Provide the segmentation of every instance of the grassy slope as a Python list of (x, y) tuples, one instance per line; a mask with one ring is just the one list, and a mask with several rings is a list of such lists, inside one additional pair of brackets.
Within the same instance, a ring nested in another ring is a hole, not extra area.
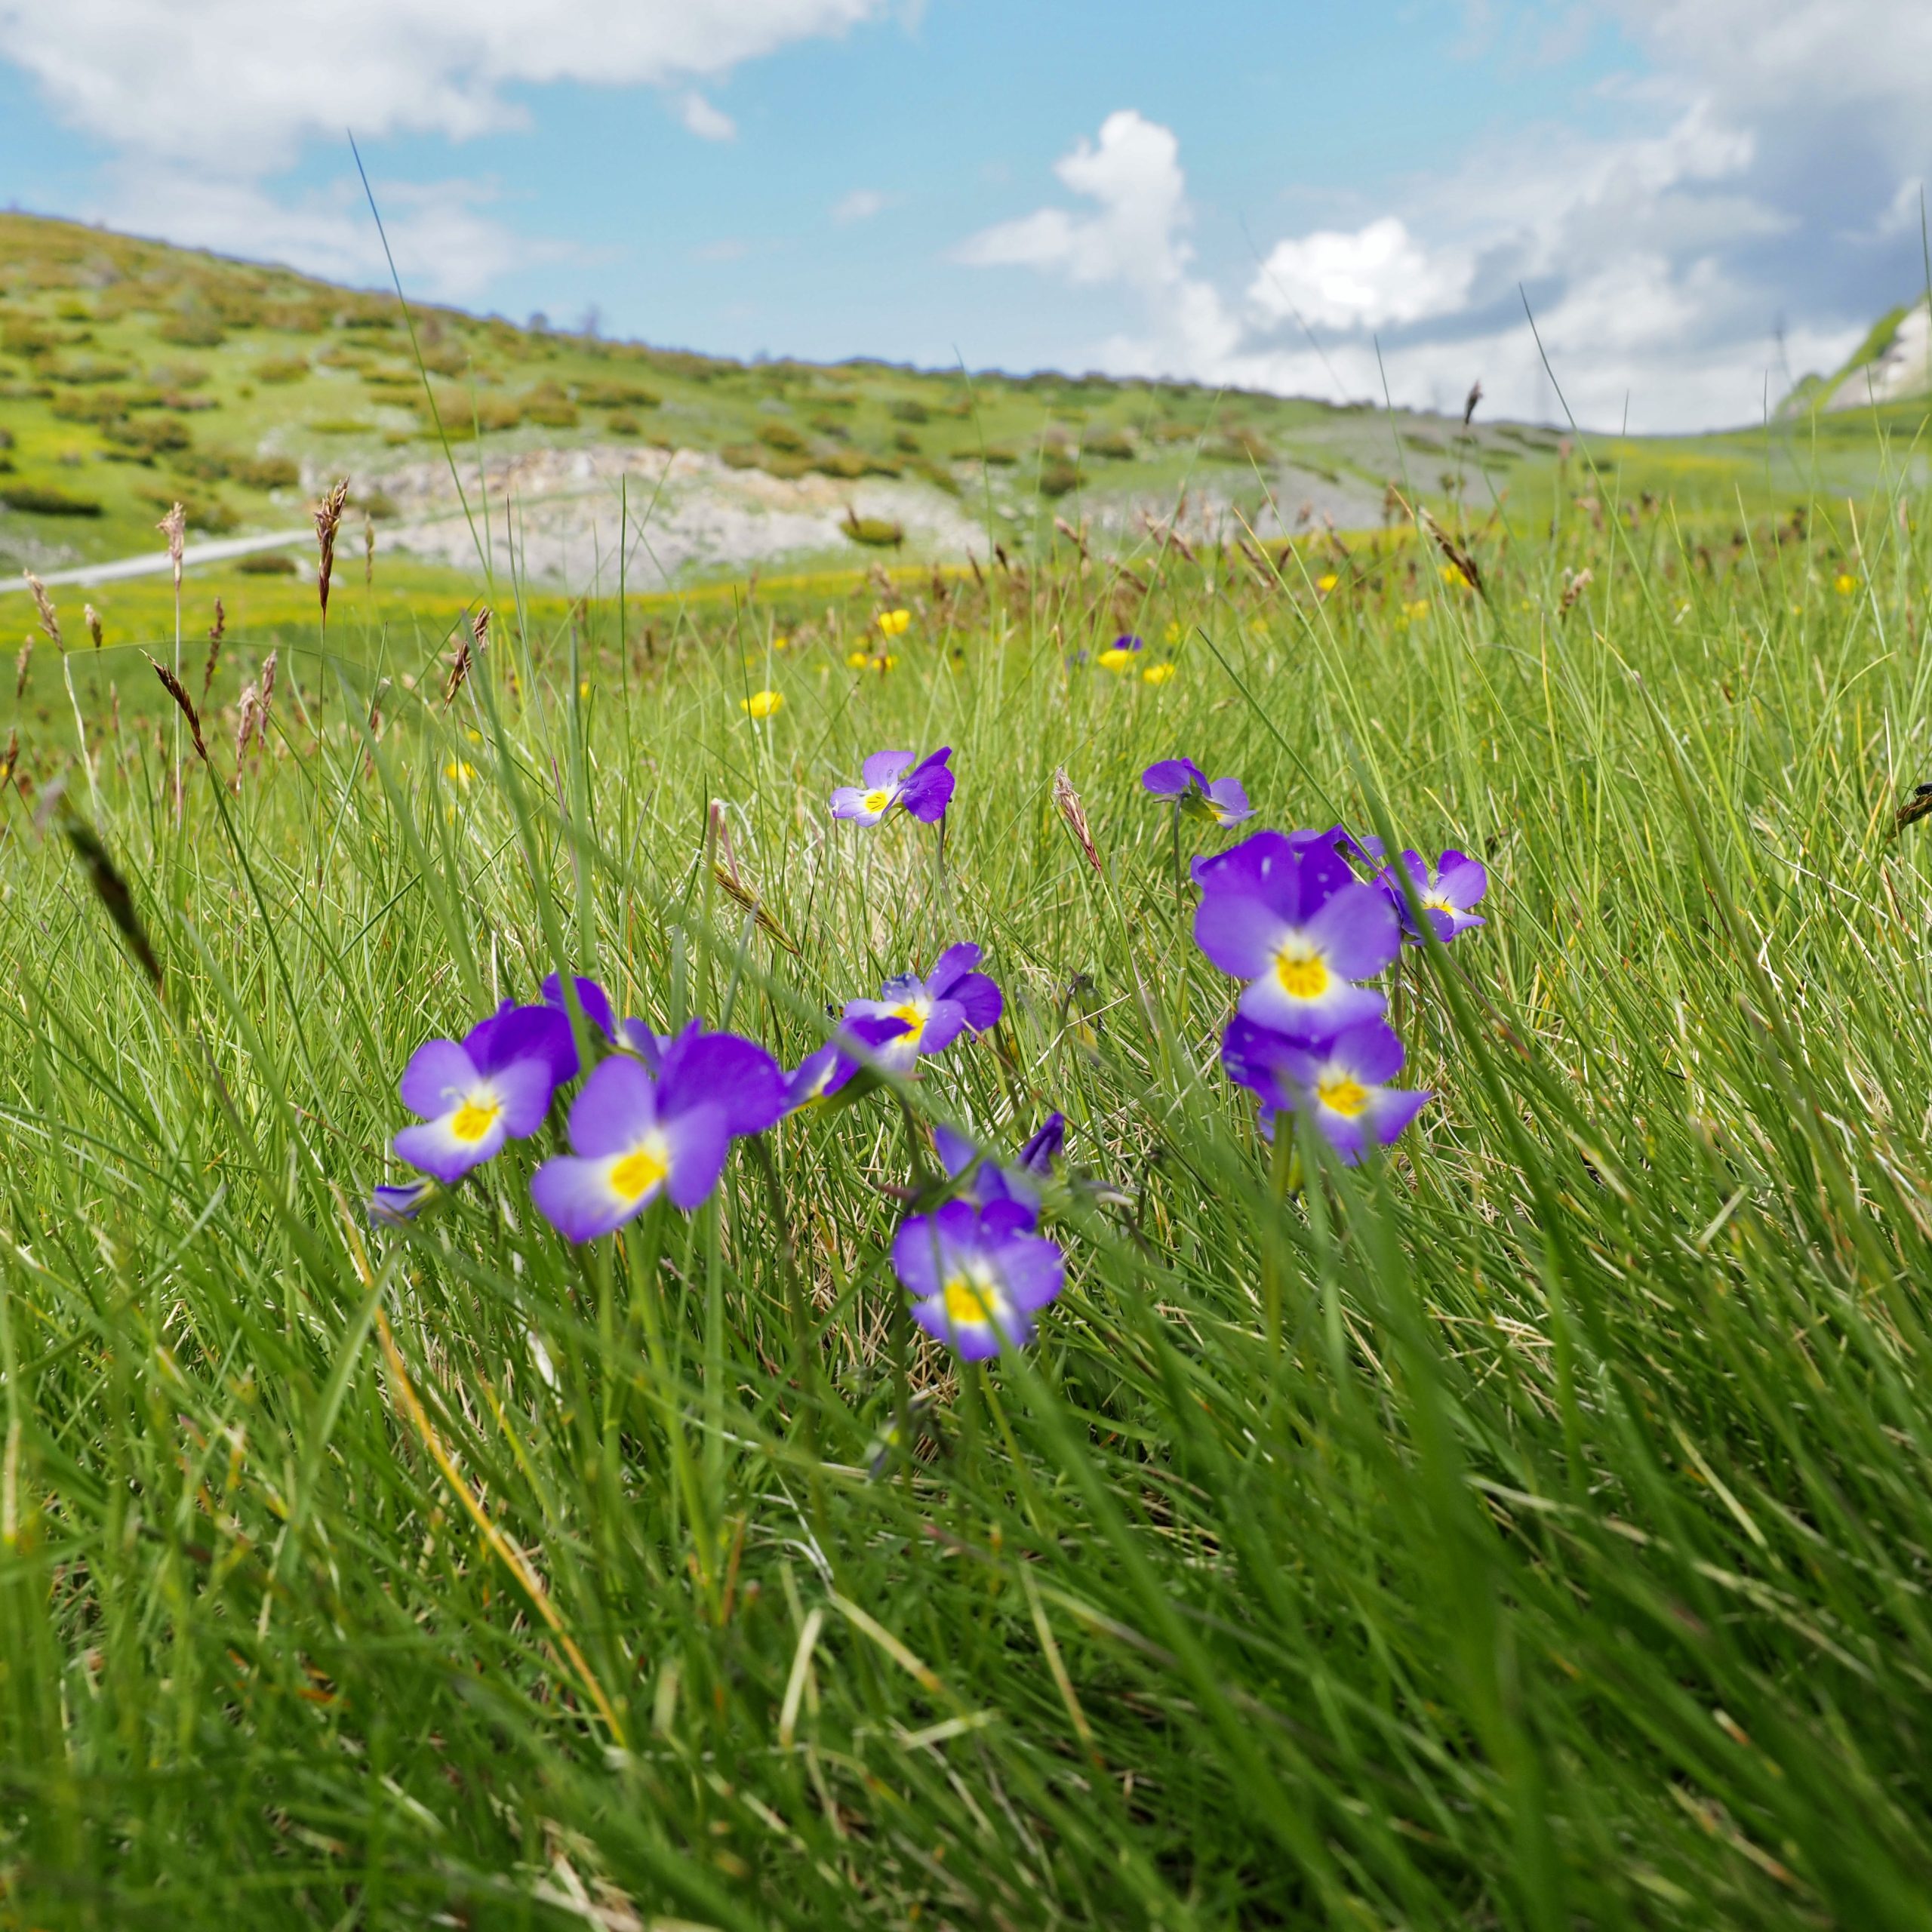
[[(128, 962), (63, 845), (6, 801), (5, 1242), (0, 1244), (0, 1891), (35, 1926), (472, 1924), (884, 1925), (1924, 1927), (1932, 1918), (1923, 1738), (1932, 1705), (1926, 1298), (1932, 1229), (1924, 857), (1884, 835), (1895, 789), (1925, 777), (1924, 548), (1881, 501), (1850, 525), (1699, 555), (1663, 513), (1569, 518), (1555, 541), (1481, 542), (1487, 603), (1411, 549), (1281, 588), (1168, 554), (1147, 595), (1088, 571), (927, 587), (884, 675), (846, 666), (876, 607), (863, 586), (838, 598), (561, 617), (497, 583), (497, 647), (446, 709), (439, 638), (342, 598), (334, 671), (291, 635), (271, 755), (229, 793), (225, 740), (170, 813), (165, 734), (82, 712), (99, 770), (69, 784), (127, 869), (168, 975), (164, 1004)], [(938, 1063), (909, 1101), (1008, 1142), (1061, 1106), (1073, 1166), (1113, 1190), (1054, 1197), (1072, 1283), (1031, 1356), (963, 1380), (905, 1343), (882, 1254), (918, 1163), (886, 1097), (778, 1136), (775, 1185), (740, 1154), (716, 1206), (577, 1257), (531, 1223), (520, 1149), (414, 1236), (371, 1235), (358, 1211), (400, 1118), (392, 1081), (412, 1047), (574, 961), (660, 1024), (700, 1011), (801, 1054), (824, 1007), (964, 936), (981, 940), (1011, 1003), (997, 1035)], [(1178, 924), (1167, 823), (1136, 789), (1143, 762), (1185, 748), (1244, 777), (1269, 823), (1368, 822), (1488, 858), (1487, 929), (1410, 966), (1399, 1002), (1432, 1109), (1395, 1161), (1285, 1204), (1211, 1054), (1229, 995)], [(916, 827), (835, 832), (823, 798), (869, 749), (947, 742), (961, 775), (943, 871)], [(798, 954), (742, 925), (703, 863), (711, 798)], [(1125, 621), (1179, 663), (1158, 687), (1075, 660)], [(917, 1460), (865, 1469), (906, 1375), (931, 1395)], [(1061, 763), (1084, 792), (1106, 871), (1089, 869), (1048, 801)], [(393, 677), (379, 744), (353, 731), (376, 675)], [(768, 683), (787, 703), (755, 730), (740, 700)], [(1595, 573), (1566, 617), (1559, 566)]]
[[(1460, 502), (1533, 528), (1583, 487), (1550, 431), (1482, 423), (1468, 436), (1454, 420), (1164, 384), (919, 372), (875, 364), (752, 365), (517, 328), (502, 321), (423, 309), (420, 340), (446, 428), (497, 452), (651, 441), (795, 473), (814, 463), (900, 475), (990, 509), (1009, 549), (1049, 546), (1056, 511), (1075, 520), (1130, 496), (1159, 501), (1207, 487), (1256, 512), (1272, 489), (1290, 517), (1307, 491), (1328, 481), (1372, 505), (1392, 478), (1447, 515)], [(384, 475), (438, 454), (420, 371), (392, 299), (37, 217), (0, 215), (0, 424), (13, 445), (1, 451), (0, 503), (45, 503), (48, 494), (99, 509), (97, 517), (0, 509), (0, 560), (14, 569), (127, 555), (154, 546), (154, 520), (172, 500), (188, 504), (197, 535), (300, 528), (318, 480), (344, 472), (358, 479), (357, 508), (385, 514)], [(1683, 511), (1769, 509), (1814, 491), (1864, 493), (1886, 467), (1868, 423), (1847, 441), (1829, 428), (1815, 445), (1799, 430), (1673, 441), (1599, 440), (1594, 452), (1631, 494), (1669, 494)], [(230, 570), (204, 579), (211, 591), (251, 589)], [(1900, 441), (1917, 432), (1909, 411), (1883, 426)], [(446, 570), (423, 578), (425, 590), (461, 589)], [(1072, 486), (1066, 497), (1041, 494), (1042, 482)]]

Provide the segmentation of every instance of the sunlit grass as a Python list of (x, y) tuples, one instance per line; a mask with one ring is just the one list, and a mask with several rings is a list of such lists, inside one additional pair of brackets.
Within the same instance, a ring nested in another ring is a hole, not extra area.
[[(0, 1244), (0, 1897), (36, 1926), (770, 1924), (1920, 1927), (1932, 1915), (1923, 1737), (1932, 1697), (1925, 1295), (1932, 1234), (1924, 858), (1890, 812), (1925, 771), (1924, 547), (1887, 503), (1699, 552), (1660, 509), (1623, 519), (1607, 486), (1550, 542), (1478, 539), (1481, 598), (1418, 545), (1132, 558), (1145, 591), (1106, 565), (760, 592), (655, 612), (549, 605), (479, 579), (492, 641), (445, 705), (454, 625), (385, 619), (345, 565), (327, 655), (289, 614), (267, 752), (234, 777), (228, 728), (172, 808), (168, 717), (103, 715), (28, 716), (5, 836), (6, 1241)], [(797, 1059), (824, 1038), (825, 1009), (971, 938), (1008, 992), (1000, 1028), (930, 1065), (915, 1091), (786, 1123), (694, 1217), (640, 1223), (617, 1247), (566, 1250), (531, 1211), (521, 1143), (412, 1232), (368, 1228), (409, 1052), (573, 965), (661, 1027), (700, 1013)], [(1408, 965), (1395, 995), (1430, 1108), (1387, 1163), (1290, 1197), (1214, 1057), (1232, 991), (1192, 948), (1164, 812), (1138, 789), (1143, 764), (1181, 752), (1244, 780), (1265, 825), (1349, 823), (1488, 863), (1487, 928)], [(1054, 1107), (1068, 1115), (1069, 1184), (1051, 1202), (1070, 1277), (1027, 1355), (968, 1371), (911, 1336), (885, 1256), (937, 1115), (1011, 1146)], [(825, 810), (871, 750), (951, 744), (960, 781), (944, 841), (903, 818), (860, 834)], [(63, 760), (66, 791), (127, 875), (165, 975), (156, 999), (44, 808)], [(1154, 685), (1096, 661), (1126, 631), (1174, 672)], [(1097, 870), (1052, 803), (1060, 767), (1084, 801)], [(721, 826), (762, 926), (718, 880)]]

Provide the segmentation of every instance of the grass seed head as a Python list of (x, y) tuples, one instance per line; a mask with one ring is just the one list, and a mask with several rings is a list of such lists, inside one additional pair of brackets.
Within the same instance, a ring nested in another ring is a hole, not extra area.
[(29, 570), (22, 574), (34, 600), (42, 631), (57, 649), (62, 647), (62, 637), (55, 608), (44, 582)]
[(331, 487), (313, 512), (319, 552), (318, 586), (321, 616), (325, 623), (333, 568), (335, 541), (349, 488), (349, 479), (343, 477)]
[(167, 549), (171, 567), (174, 588), (178, 595), (181, 585), (186, 518), (185, 506), (177, 500), (155, 527), (167, 539)]
[(103, 644), (103, 630), (101, 620), (90, 601), (84, 605), (84, 620), (94, 648), (98, 650)]

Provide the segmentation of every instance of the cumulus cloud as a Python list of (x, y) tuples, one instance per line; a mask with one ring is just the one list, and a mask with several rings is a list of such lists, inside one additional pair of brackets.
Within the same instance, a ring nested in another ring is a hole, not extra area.
[[(32, 78), (57, 117), (118, 157), (104, 173), (105, 192), (86, 213), (116, 225), (355, 280), (383, 278), (385, 263), (352, 174), (319, 192), (294, 195), (271, 186), (314, 140), (429, 134), (460, 140), (527, 123), (517, 89), (558, 82), (662, 88), (685, 128), (706, 141), (731, 140), (736, 125), (697, 84), (718, 82), (737, 66), (803, 38), (841, 35), (884, 14), (894, 0), (0, 0), (0, 55)], [(380, 195), (403, 274), (430, 294), (456, 300), (481, 295), (500, 274), (558, 259), (565, 252), (485, 211), (497, 195), (487, 184), (461, 180), (383, 186)]]
[[(0, 0), (0, 54), (32, 76), (55, 110), (72, 125), (109, 143), (193, 169), (256, 179), (291, 165), (311, 138), (337, 138), (345, 125), (373, 137), (431, 132), (460, 139), (524, 122), (514, 88), (555, 83), (677, 87), (707, 80), (798, 40), (843, 33), (884, 13), (889, 0), (337, 0), (298, 6), (251, 0)], [(686, 125), (712, 138), (724, 117), (694, 94), (685, 102)]]
[(1297, 315), (1306, 323), (1343, 328), (1410, 322), (1457, 309), (1467, 297), (1474, 266), (1468, 257), (1452, 252), (1433, 257), (1417, 243), (1399, 217), (1384, 216), (1352, 232), (1324, 229), (1279, 242), (1263, 262), (1248, 291), (1248, 301), (1262, 317), (1276, 323)]
[(1628, 23), (1657, 48), (1659, 72), (1609, 91), (1628, 131), (1588, 137), (1559, 124), (1494, 137), (1431, 177), (1396, 184), (1371, 220), (1275, 237), (1237, 301), (1196, 263), (1186, 179), (1174, 132), (1131, 112), (1117, 112), (1057, 164), (1060, 181), (1087, 205), (1045, 207), (973, 235), (955, 256), (983, 268), (1022, 268), (1138, 296), (1137, 325), (1069, 355), (1115, 371), (1380, 401), (1385, 379), (1397, 401), (1452, 407), (1478, 376), (1497, 411), (1555, 418), (1566, 402), (1585, 423), (1655, 429), (1752, 420), (1793, 374), (1841, 361), (1876, 311), (1912, 291), (1903, 254), (1907, 195), (1916, 244), (1916, 186), (1932, 155), (1912, 111), (1932, 84), (1932, 13), (1875, 0), (1620, 0)]
[(702, 139), (716, 141), (733, 140), (737, 133), (735, 122), (698, 91), (687, 92), (679, 104), (679, 118), (688, 131)]

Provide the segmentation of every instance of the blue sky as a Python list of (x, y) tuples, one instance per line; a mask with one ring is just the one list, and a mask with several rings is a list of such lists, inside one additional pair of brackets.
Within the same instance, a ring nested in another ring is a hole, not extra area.
[(1892, 0), (1617, 0), (1612, 5), (1226, 0), (1211, 10), (1057, 0), (336, 0), (328, 7), (237, 0), (0, 0), (0, 158), (11, 201), (370, 281), (380, 266), (340, 129), (355, 128), (412, 288), (500, 312), (573, 321), (594, 305), (608, 331), (716, 351), (1164, 373), (1332, 395), (1380, 393), (1448, 406), (1480, 375), (1497, 409), (1548, 416), (1559, 407), (1521, 320), (1527, 291), (1571, 406), (1585, 420), (1660, 428), (1749, 419), (1783, 381), (1775, 328), (1795, 370), (1836, 361), (1878, 311), (1921, 280), (1917, 192), (1928, 158), (1920, 106), (1932, 88), (1932, 10)]

